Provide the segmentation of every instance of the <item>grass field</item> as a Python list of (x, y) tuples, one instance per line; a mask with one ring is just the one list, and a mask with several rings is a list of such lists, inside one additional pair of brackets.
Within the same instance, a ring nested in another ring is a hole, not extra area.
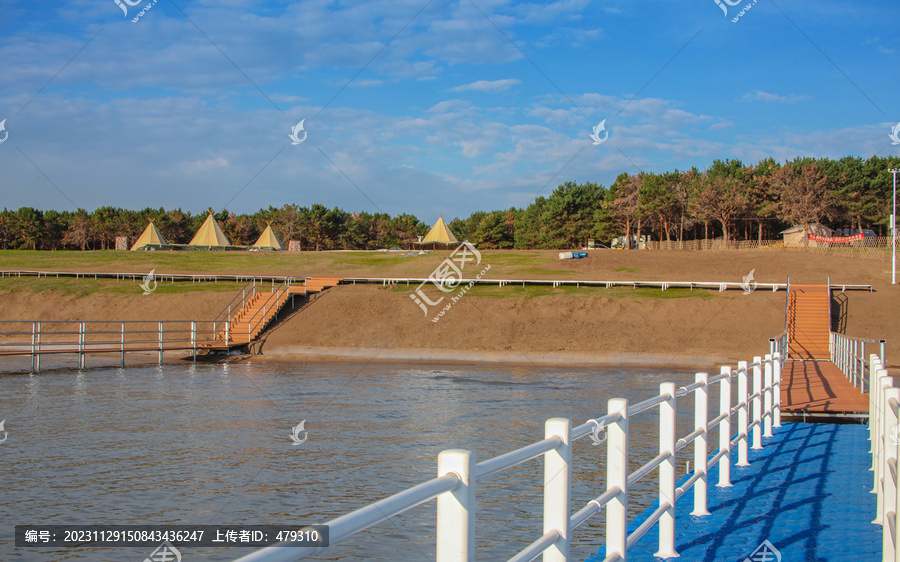
[[(4, 278), (0, 284), (0, 288), (13, 294), (25, 292), (34, 293), (53, 292), (58, 295), (67, 296), (83, 297), (95, 294), (113, 294), (132, 295), (141, 293), (140, 285), (142, 278), (133, 281), (129, 279), (120, 281), (105, 279), (42, 278), (30, 277), (21, 278)], [(225, 282), (220, 281), (216, 283), (210, 282), (199, 283), (179, 282), (174, 283), (158, 282), (153, 293), (159, 295), (187, 293), (204, 291), (225, 292), (236, 292), (243, 287), (244, 283)]]
[[(45, 252), (41, 251), (0, 251), (0, 270), (74, 271), (144, 273), (154, 269), (159, 273), (196, 273), (289, 275), (298, 277), (316, 275), (425, 277), (449, 255), (450, 251), (439, 251), (426, 255), (403, 258), (398, 252), (223, 252), (180, 252), (174, 251), (128, 252), (111, 250), (86, 252), (74, 251)], [(505, 275), (525, 277), (570, 275), (577, 272), (567, 267), (567, 262), (560, 262), (546, 252), (498, 252), (484, 253), (484, 263), (489, 255), (492, 266), (503, 270)]]

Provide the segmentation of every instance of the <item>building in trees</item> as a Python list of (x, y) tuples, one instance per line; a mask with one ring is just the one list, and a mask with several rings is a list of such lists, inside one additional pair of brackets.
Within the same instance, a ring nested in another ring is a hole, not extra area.
[(812, 223), (796, 225), (782, 231), (783, 238), (785, 246), (816, 246), (818, 242), (809, 240), (808, 235), (813, 234), (823, 236), (832, 236), (832, 229), (817, 222)]

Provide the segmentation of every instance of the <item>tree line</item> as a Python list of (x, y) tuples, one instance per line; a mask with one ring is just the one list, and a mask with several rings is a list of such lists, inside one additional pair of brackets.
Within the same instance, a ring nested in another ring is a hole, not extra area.
[[(773, 239), (787, 226), (818, 221), (834, 228), (874, 229), (880, 236), (886, 233), (892, 208), (892, 177), (887, 169), (900, 166), (898, 157), (847, 157), (838, 160), (801, 158), (781, 164), (769, 158), (747, 166), (739, 160), (714, 160), (706, 170), (693, 169), (660, 173), (621, 173), (609, 188), (595, 183), (564, 182), (546, 197), (540, 196), (525, 208), (472, 213), (468, 218), (454, 218), (448, 225), (460, 240), (466, 239), (485, 249), (549, 249), (582, 247), (590, 237), (603, 244), (620, 235), (649, 236), (655, 240), (683, 240), (721, 238), (725, 240)], [(253, 244), (269, 223), (285, 246), (291, 240), (299, 240), (304, 250), (356, 249), (370, 250), (395, 246), (408, 247), (429, 230), (429, 225), (410, 214), (351, 212), (318, 204), (307, 206), (288, 204), (241, 215), (224, 209), (213, 214), (234, 246)], [(114, 249), (116, 236), (128, 236), (133, 242), (152, 219), (169, 243), (187, 244), (212, 210), (195, 215), (187, 211), (146, 208), (139, 211), (103, 206), (92, 212), (41, 210), (27, 207), (0, 212), (0, 249), (64, 250)]]

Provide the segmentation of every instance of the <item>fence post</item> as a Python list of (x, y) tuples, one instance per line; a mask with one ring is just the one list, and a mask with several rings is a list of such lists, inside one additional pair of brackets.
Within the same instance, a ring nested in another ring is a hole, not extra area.
[(191, 325), (191, 333), (192, 353), (193, 363), (196, 363), (197, 351), (197, 322), (192, 320)]
[(762, 435), (762, 398), (761, 394), (762, 388), (762, 357), (756, 355), (753, 359), (753, 372), (752, 389), (755, 396), (752, 401), (753, 408), (752, 411), (753, 421), (755, 425), (752, 432), (753, 441), (752, 448), (755, 450), (762, 449), (762, 443), (761, 439)]
[(860, 365), (859, 372), (854, 381), (854, 387), (859, 386), (862, 392), (862, 381), (865, 377), (866, 367), (866, 362), (865, 358), (866, 356), (865, 351), (866, 342), (862, 341), (860, 344), (859, 365)]
[[(874, 353), (870, 354), (868, 386), (869, 388), (869, 426), (870, 434), (869, 438), (870, 442), (870, 453), (874, 453), (875, 434), (874, 432), (876, 424), (872, 414), (876, 410), (875, 405), (875, 394), (877, 371), (881, 368), (879, 356)], [(870, 470), (874, 470), (874, 455), (873, 458), (873, 463)]]
[(85, 357), (84, 353), (85, 335), (85, 323), (80, 321), (79, 326), (79, 369), (83, 370), (85, 366)]
[(886, 358), (885, 354), (886, 344), (886, 340), (882, 339), (880, 341), (879, 339), (880, 349), (880, 359), (883, 365), (886, 365)]
[(737, 466), (749, 466), (748, 456), (749, 434), (748, 425), (749, 427), (748, 378), (748, 365), (747, 361), (738, 361), (738, 403), (742, 404), (738, 411), (738, 431), (739, 435), (738, 446), (738, 461)]
[(719, 461), (719, 481), (717, 485), (720, 487), (729, 487), (732, 485), (730, 481), (731, 449), (731, 380), (732, 370), (730, 366), (721, 366), (720, 373), (725, 376), (720, 382), (720, 400), (719, 411), (720, 415), (725, 414), (726, 416), (719, 426), (719, 449), (725, 452)]
[(608, 400), (608, 414), (619, 414), (619, 420), (607, 426), (607, 490), (618, 490), (615, 496), (606, 504), (606, 557), (616, 553), (623, 561), (627, 560), (628, 490), (627, 484), (628, 472), (628, 399), (617, 398)]
[(659, 558), (670, 558), (679, 556), (674, 546), (676, 495), (676, 469), (677, 465), (675, 448), (676, 444), (676, 384), (667, 382), (660, 384), (660, 395), (667, 396), (666, 400), (659, 405), (659, 454), (668, 454), (668, 458), (662, 462), (659, 468), (659, 483), (658, 498), (659, 506), (668, 503), (669, 507), (661, 516), (659, 520), (659, 550), (653, 555)]
[(158, 363), (161, 367), (163, 360), (163, 322), (158, 322), (159, 334), (159, 350)]
[(772, 365), (773, 361), (771, 353), (765, 356), (764, 371), (764, 383), (765, 387), (764, 396), (764, 437), (772, 437), (773, 415), (773, 406), (774, 402), (773, 397), (773, 367)]
[(562, 441), (558, 447), (544, 454), (544, 484), (543, 529), (544, 534), (554, 530), (560, 533), (560, 538), (543, 552), (543, 562), (566, 562), (570, 558), (570, 495), (572, 450), (571, 443), (571, 420), (563, 418), (550, 418), (545, 423), (545, 438), (556, 436)]
[(125, 368), (125, 322), (121, 322), (121, 347), (120, 356), (121, 368)]
[(852, 340), (851, 356), (852, 362), (850, 370), (852, 374), (852, 378), (855, 382), (857, 372), (858, 362), (857, 358), (858, 348), (858, 340)]
[(230, 341), (230, 319), (226, 321), (225, 332), (225, 341), (226, 347), (227, 347)]
[[(884, 434), (882, 424), (883, 413), (881, 409), (883, 405), (883, 392), (889, 378), (885, 369), (879, 367), (876, 373), (875, 388), (876, 388), (875, 405), (876, 407), (874, 411), (870, 412), (870, 421), (874, 418), (875, 432), (873, 441), (874, 475), (874, 480), (872, 492), (879, 495), (878, 499), (880, 508), (880, 484), (884, 447)], [(880, 523), (880, 510), (878, 511), (875, 523)]]
[(469, 450), (451, 449), (440, 452), (438, 459), (438, 477), (455, 472), (461, 481), (454, 490), (437, 496), (436, 546), (436, 562), (464, 562), (474, 557), (475, 525), (475, 457)]
[(890, 437), (886, 430), (886, 426), (888, 413), (887, 402), (885, 398), (885, 394), (893, 385), (892, 377), (884, 376), (879, 379), (881, 390), (879, 401), (881, 407), (877, 413), (879, 419), (878, 452), (878, 459), (876, 465), (875, 475), (876, 511), (876, 516), (872, 523), (887, 525), (888, 522), (883, 518), (885, 504), (884, 499), (885, 481), (890, 475), (885, 476), (887, 465), (886, 450)]
[(701, 433), (694, 441), (694, 456), (695, 472), (700, 476), (693, 486), (694, 494), (694, 508), (690, 515), (697, 516), (709, 515), (707, 508), (708, 459), (708, 373), (697, 373), (694, 380), (702, 385), (695, 391), (695, 404), (694, 427), (695, 431), (702, 429)]
[(884, 396), (884, 425), (886, 433), (884, 462), (883, 493), (884, 491), (882, 522), (883, 520), (882, 538), (883, 545), (882, 558), (888, 560), (895, 560), (895, 540), (891, 532), (890, 520), (894, 522), (894, 530), (896, 531), (897, 482), (891, 474), (890, 467), (893, 462), (896, 469), (898, 449), (898, 444), (896, 439), (898, 428), (897, 414), (891, 406), (891, 400), (900, 403), (900, 388), (891, 387), (886, 389)]
[(775, 352), (773, 364), (773, 395), (774, 399), (773, 412), (773, 427), (777, 428), (781, 428), (781, 392), (782, 370), (782, 357), (781, 352)]
[(37, 322), (37, 354), (35, 360), (35, 365), (34, 370), (38, 372), (40, 371), (41, 359), (41, 341), (42, 329), (41, 322)]
[(35, 372), (35, 365), (36, 355), (35, 350), (36, 328), (36, 323), (32, 321), (32, 327), (31, 350), (31, 373)]
[(833, 332), (829, 332), (829, 344), (830, 360), (837, 365), (836, 356), (836, 334)]

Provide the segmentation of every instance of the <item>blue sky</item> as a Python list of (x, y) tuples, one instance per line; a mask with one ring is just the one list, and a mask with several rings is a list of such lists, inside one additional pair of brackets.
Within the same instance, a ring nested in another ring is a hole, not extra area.
[[(270, 205), (321, 203), (351, 211), (411, 212), (430, 223), (442, 212), (450, 217), (526, 204), (565, 181), (611, 183), (619, 173), (705, 167), (715, 158), (741, 158), (746, 164), (770, 156), (782, 161), (800, 156), (831, 157), (900, 154), (887, 135), (900, 118), (900, 4), (890, 0), (872, 2), (752, 0), (724, 11), (712, 0), (693, 2), (563, 0), (541, 3), (477, 0), (431, 0), (269, 2), (236, 0), (160, 0), (141, 16), (140, 9), (154, 0), (124, 10), (113, 0), (0, 0), (0, 121), (6, 120), (0, 147), (0, 205), (12, 208), (180, 207), (197, 213), (210, 207), (248, 213)], [(595, 146), (588, 134), (604, 119), (608, 140)], [(304, 118), (305, 142), (294, 146), (287, 135)]]

